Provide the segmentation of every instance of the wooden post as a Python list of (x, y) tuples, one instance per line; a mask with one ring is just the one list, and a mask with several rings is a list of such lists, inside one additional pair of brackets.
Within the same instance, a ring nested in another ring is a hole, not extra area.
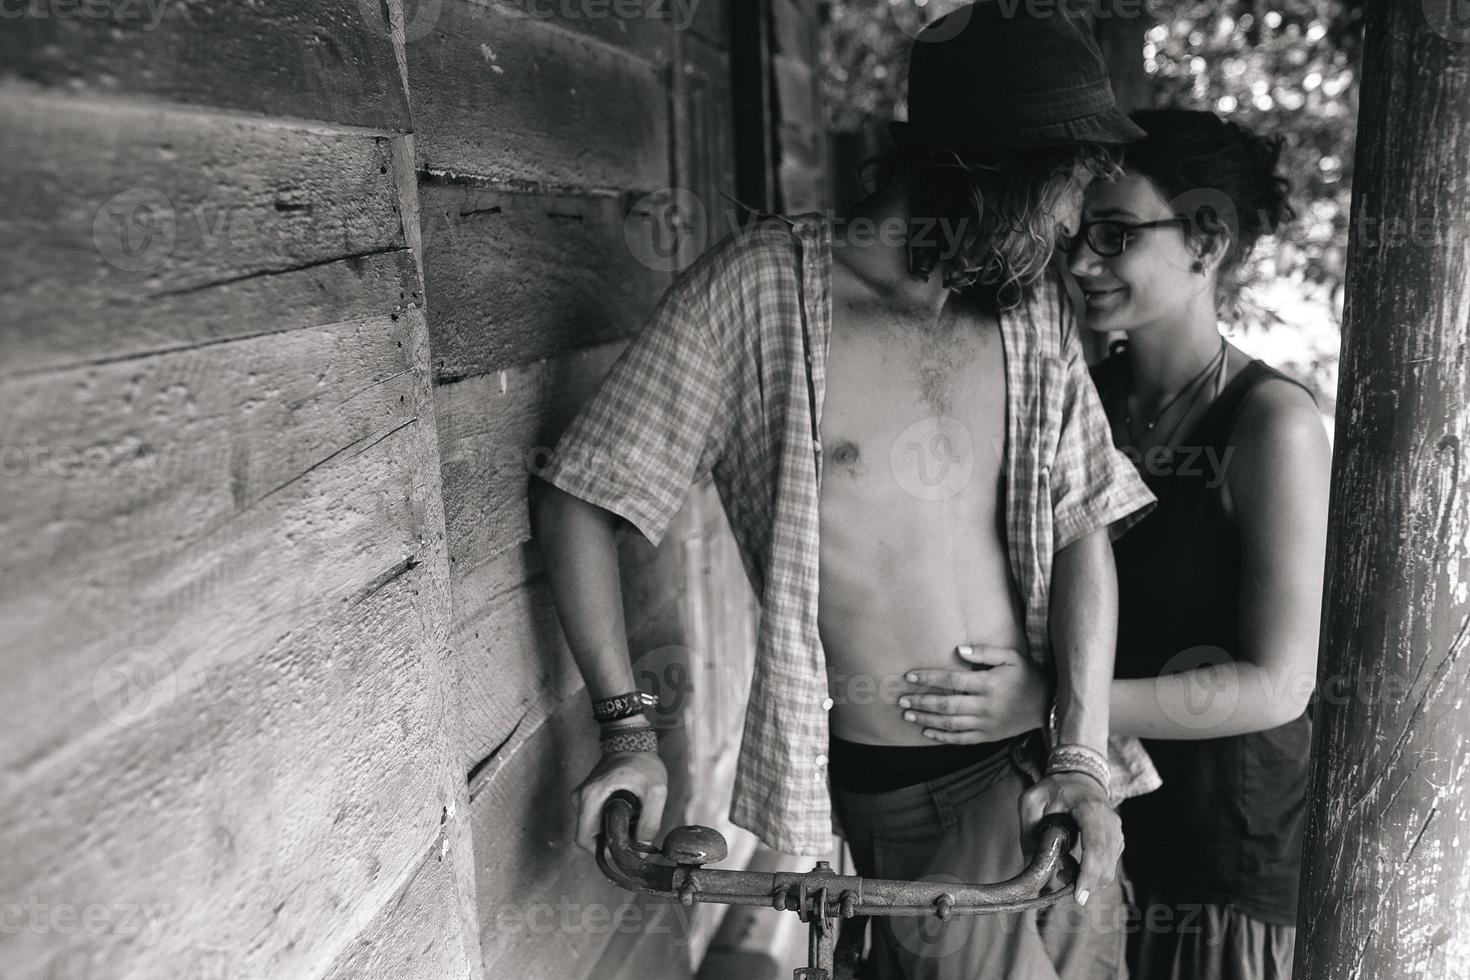
[(1099, 4), (1092, 20), (1094, 36), (1107, 63), (1111, 82), (1118, 105), (1127, 111), (1150, 107), (1151, 103), (1150, 79), (1145, 69), (1143, 51), (1146, 32), (1157, 21), (1149, 14), (1146, 3), (1135, 10), (1129, 4)]
[(743, 204), (769, 211), (777, 209), (774, 134), (771, 128), (773, 109), (771, 73), (771, 0), (742, 0), (730, 4), (730, 52), (734, 109), (737, 197)]
[(1470, 34), (1450, 20), (1452, 2), (1374, 3), (1367, 12), (1336, 444), (1314, 770), (1305, 850), (1295, 976), (1312, 980), (1470, 977), (1470, 712), (1464, 702), (1470, 681), (1470, 470), (1466, 456), (1470, 411)]

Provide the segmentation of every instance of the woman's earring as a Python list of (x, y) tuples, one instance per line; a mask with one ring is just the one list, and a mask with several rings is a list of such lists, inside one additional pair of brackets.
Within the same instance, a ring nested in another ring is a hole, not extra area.
[(1191, 267), (1193, 272), (1198, 273), (1204, 273), (1204, 265), (1202, 261), (1197, 259), (1193, 262)]

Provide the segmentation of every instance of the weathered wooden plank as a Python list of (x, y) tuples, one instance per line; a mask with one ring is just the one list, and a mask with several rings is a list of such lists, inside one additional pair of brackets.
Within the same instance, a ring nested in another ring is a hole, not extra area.
[(440, 839), (428, 851), (402, 893), (395, 897), (339, 957), (322, 980), (359, 980), (366, 977), (381, 980), (467, 980), (479, 973), (476, 953), (467, 946), (458, 917), (447, 913), (458, 905), (452, 864), (446, 860), (444, 842)]
[(529, 476), (545, 464), (560, 432), (595, 389), (624, 345), (612, 344), (435, 388), (435, 395), (449, 553), (456, 580), (478, 565), (531, 538), (526, 496)]
[(0, 126), (7, 131), (11, 200), (0, 213), (0, 288), (7, 296), (5, 374), (168, 349), (384, 313), (419, 300), (384, 141), (364, 136), (322, 133), (243, 119), (10, 96), (0, 97)]
[(552, 600), (532, 544), (514, 549), (454, 580), (455, 626), (450, 639), (456, 670), (460, 725), (455, 741), (462, 771), (468, 773), (524, 728), (529, 731), (541, 723), (550, 707), (573, 697), (583, 684), (565, 643)]
[(423, 559), (427, 510), (409, 364), (404, 323), (382, 318), (4, 382), (0, 387), (7, 409), (0, 421), (7, 498), (2, 527), (9, 545), (0, 556), (0, 632), (8, 637), (7, 683), (0, 686), (0, 771), (16, 776), (129, 707), (111, 703), (124, 695), (135, 662), (192, 683), (227, 659), (247, 656), (326, 607), (351, 606), (364, 593)]
[(573, 697), (533, 731), (525, 732), (496, 756), (472, 788), (471, 814), (476, 842), (478, 895), (481, 905), (482, 947), (486, 976), (558, 977), (573, 980), (590, 976), (600, 954), (619, 930), (677, 941), (688, 935), (688, 915), (681, 905), (621, 891), (602, 875), (591, 856), (576, 848), (569, 793), (591, 771), (598, 751), (585, 701)]
[(458, 181), (425, 183), (421, 187), (426, 276), (435, 373), (442, 382), (506, 368), (636, 333), (669, 281), (667, 270), (656, 270), (638, 259), (626, 236), (651, 243), (657, 231), (637, 216), (625, 217), (628, 207), (619, 197), (512, 193)]
[[(6, 975), (27, 978), (103, 975), (130, 980), (224, 974), (204, 972), (227, 964), (230, 976), (316, 977), (327, 968), (343, 943), (396, 894), (439, 836), (450, 788), (443, 743), (444, 692), (427, 667), (415, 577), (405, 574), (364, 598), (264, 644), (259, 656), (224, 664), (203, 683), (46, 770), (23, 791), (0, 793), (0, 849), (6, 856), (7, 888), (48, 908), (102, 906), (103, 928), (26, 931), (7, 937)], [(64, 972), (57, 962), (90, 964), (85, 972)]]
[(583, 35), (547, 25), (497, 4), (447, 0), (432, 32), (406, 48), (420, 167), (435, 172), (583, 187), (654, 190), (668, 185), (667, 71), (649, 61)]
[(185, 104), (399, 131), (410, 129), (407, 104), (383, 13), (387, 6), (375, 0), (278, 0), (268, 4), (214, 3), (191, 0), (114, 0), (103, 2), (45, 2), (10, 5), (0, 37), (0, 79), (16, 79), (74, 93), (142, 96)]

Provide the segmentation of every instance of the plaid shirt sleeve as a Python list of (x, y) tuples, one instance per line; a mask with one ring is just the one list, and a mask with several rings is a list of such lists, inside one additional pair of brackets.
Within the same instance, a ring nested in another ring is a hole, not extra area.
[(1065, 365), (1063, 388), (1063, 415), (1051, 479), (1055, 552), (1096, 530), (1107, 527), (1114, 540), (1149, 512), (1156, 501), (1129, 460), (1114, 446), (1109, 425), (1090, 377), (1075, 329), (1076, 322), (1069, 309), (1062, 317), (1061, 355)]
[(723, 448), (731, 386), (721, 324), (727, 320), (729, 284), (711, 281), (728, 278), (724, 250), (713, 250), (679, 277), (665, 293), (644, 328), (611, 369), (603, 384), (562, 436), (541, 478), (566, 492), (624, 518), (657, 546), (694, 483), (712, 469)]

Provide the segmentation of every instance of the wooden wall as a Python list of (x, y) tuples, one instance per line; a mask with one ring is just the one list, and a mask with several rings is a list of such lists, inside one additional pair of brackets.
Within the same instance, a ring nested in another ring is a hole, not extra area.
[[(465, 722), (455, 747), (468, 774), (485, 969), (490, 975), (687, 977), (713, 930), (714, 915), (631, 898), (613, 887), (574, 845), (569, 795), (595, 762), (597, 748), (587, 698), (561, 634), (528, 523), (527, 479), (651, 309), (679, 266), (669, 247), (671, 189), (683, 188), (705, 209), (707, 221), (682, 228), (697, 237), (719, 227), (720, 193), (734, 190), (727, 8), (702, 2), (688, 25), (657, 16), (581, 21), (531, 18), (461, 2), (447, 4), (437, 29), (408, 48), (426, 258), (426, 279), (454, 609), (451, 640)], [(691, 710), (711, 693), (700, 675), (712, 654), (724, 658), (723, 684), (749, 671), (753, 604), (713, 491), (698, 488), (659, 551), (632, 536), (621, 541), (631, 651), (641, 683), (665, 696), (663, 751), (671, 772), (670, 825), (694, 820), (724, 827), (739, 717), (726, 710)], [(737, 854), (750, 852), (754, 840), (729, 829)], [(557, 929), (543, 928), (555, 908)]]
[[(618, 893), (571, 843), (570, 794), (597, 751), (584, 693), (562, 642), (526, 517), (527, 474), (639, 325), (678, 265), (660, 263), (669, 187), (685, 187), (713, 206), (735, 186), (727, 5), (649, 3), (669, 16), (538, 17), (511, 0), (282, 0), (257, 4), (118, 3), (32, 8), (0, 30), (0, 106), (8, 179), (0, 214), (0, 289), (5, 294), (0, 426), (0, 631), (7, 682), (0, 686), (0, 950), (7, 978), (687, 976), (717, 922)], [(662, 688), (675, 819), (725, 826), (755, 608), (712, 490), (697, 488), (662, 549), (623, 541), (629, 628), (640, 679)], [(812, 110), (782, 82), (781, 144), (796, 147)], [(790, 203), (807, 203), (806, 159), (790, 151)], [(790, 7), (783, 30), (807, 31), (813, 15)], [(731, 831), (736, 857), (751, 853), (752, 839)], [(781, 78), (801, 75), (789, 54)]]
[(449, 590), (424, 311), (414, 252), (417, 219), (406, 89), (389, 27), (352, 0), (166, 6), (153, 24), (144, 5), (115, 6), (108, 18), (35, 6), (0, 30), (0, 128), (7, 134), (5, 207), (0, 208), (0, 290), (6, 295), (0, 440), (5, 456), (0, 618), (7, 682), (0, 686), (0, 899), (6, 915), (3, 957), (6, 977), (480, 977), (471, 926), (464, 782), (449, 736), (457, 729), (448, 655)]

